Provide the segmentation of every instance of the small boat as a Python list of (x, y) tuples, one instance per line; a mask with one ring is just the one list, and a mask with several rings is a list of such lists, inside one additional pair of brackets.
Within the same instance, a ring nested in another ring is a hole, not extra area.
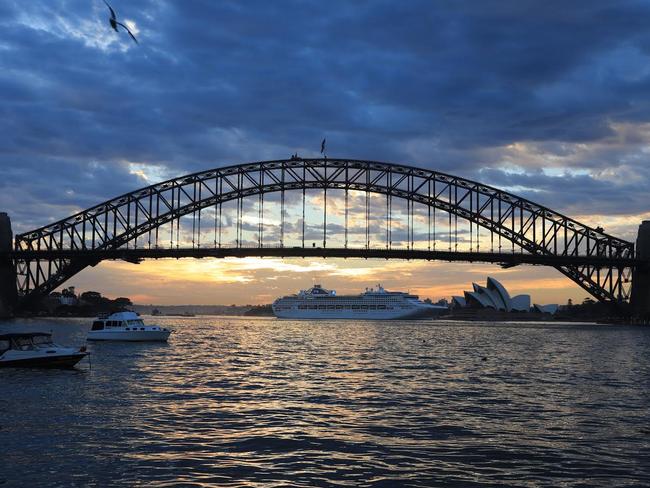
[(0, 335), (0, 367), (36, 367), (59, 368), (71, 368), (87, 355), (85, 347), (77, 348), (64, 347), (53, 343), (51, 333), (35, 332), (33, 333), (9, 333)]
[(110, 314), (100, 315), (93, 323), (91, 329), (88, 333), (87, 340), (106, 341), (149, 341), (166, 342), (172, 331), (173, 330), (155, 325), (145, 325), (139, 315), (133, 312), (128, 311)]

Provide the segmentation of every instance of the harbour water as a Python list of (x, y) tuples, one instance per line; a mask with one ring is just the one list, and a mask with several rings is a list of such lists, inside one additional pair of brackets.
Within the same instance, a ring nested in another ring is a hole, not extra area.
[[(177, 329), (168, 344), (90, 343), (92, 369), (86, 360), (74, 371), (0, 369), (0, 486), (220, 486), (354, 487), (441, 486), (650, 486), (650, 327), (550, 323), (492, 324), (433, 321), (401, 322), (294, 322), (263, 318), (200, 317), (144, 318)], [(57, 343), (82, 345), (91, 321), (83, 319), (37, 319), (0, 323), (0, 330), (11, 330), (19, 323), (31, 330), (52, 330)]]

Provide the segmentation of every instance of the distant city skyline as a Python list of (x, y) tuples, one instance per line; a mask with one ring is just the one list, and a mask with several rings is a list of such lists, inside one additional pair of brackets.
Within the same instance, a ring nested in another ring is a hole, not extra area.
[[(10, 214), (15, 233), (36, 228), (118, 195), (174, 176), (237, 163), (301, 156), (318, 157), (325, 137), (328, 155), (409, 164), (463, 176), (515, 193), (621, 238), (634, 240), (639, 222), (650, 217), (647, 195), (650, 178), (650, 55), (647, 28), (650, 23), (650, 5), (643, 2), (478, 2), (378, 1), (370, 3), (281, 1), (277, 2), (110, 2), (139, 43), (110, 29), (103, 1), (35, 1), (0, 5), (0, 107), (0, 210)], [(390, 289), (409, 290), (434, 300), (461, 293), (468, 283), (494, 275), (515, 293), (530, 293), (535, 303), (582, 301), (588, 294), (554, 269), (524, 266), (504, 270), (495, 265), (368, 260), (247, 258), (238, 260), (147, 261), (139, 265), (109, 261), (85, 270), (65, 284), (111, 296), (129, 296), (137, 303), (176, 304), (260, 304), (317, 282), (345, 293), (356, 292), (380, 282)], [(310, 194), (308, 211), (314, 223), (310, 240), (318, 240), (319, 195)], [(333, 226), (341, 219), (340, 196), (329, 195)], [(278, 226), (270, 219), (267, 238), (276, 238)], [(296, 206), (287, 217), (287, 224), (296, 226)], [(373, 229), (372, 241), (381, 241), (381, 229)], [(252, 240), (252, 227), (243, 236)], [(351, 212), (352, 223), (361, 210)]]

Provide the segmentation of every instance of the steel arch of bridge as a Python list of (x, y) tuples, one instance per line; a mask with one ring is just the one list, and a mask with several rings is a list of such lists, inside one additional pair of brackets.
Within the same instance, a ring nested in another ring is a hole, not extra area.
[[(548, 208), (512, 194), (474, 181), (426, 169), (389, 163), (341, 159), (293, 159), (250, 163), (208, 170), (172, 179), (122, 195), (59, 221), (16, 236), (13, 257), (16, 269), (19, 297), (24, 302), (47, 294), (87, 266), (96, 264), (103, 259), (123, 259), (136, 261), (149, 257), (215, 256), (248, 255), (369, 257), (482, 261), (516, 264), (525, 263), (553, 266), (601, 301), (629, 301), (632, 270), (635, 265), (634, 244), (585, 225)], [(366, 195), (366, 245), (362, 248), (348, 248), (346, 207), (345, 248), (326, 248), (327, 203), (324, 210), (323, 247), (314, 249), (304, 247), (304, 197), (306, 189), (322, 189), (327, 199), (327, 190), (345, 190), (345, 194), (352, 190), (386, 195), (386, 241), (384, 249), (371, 248), (369, 240), (369, 197)], [(461, 253), (451, 249), (445, 252), (432, 248), (429, 222), (429, 248), (425, 251), (413, 249), (413, 230), (404, 249), (392, 249), (390, 210), (393, 198), (406, 200), (411, 209), (415, 203), (429, 207), (429, 220), (433, 209), (446, 212), (450, 218), (461, 218), (482, 229), (511, 243), (512, 252), (481, 252), (478, 236), (475, 251)], [(262, 214), (265, 193), (281, 193), (281, 248), (265, 248), (262, 236), (263, 215), (260, 216), (258, 248), (241, 247), (241, 222), (238, 221), (236, 248), (224, 249), (215, 237), (214, 247), (201, 247), (194, 242), (195, 226), (201, 227), (201, 210), (214, 206), (215, 223), (218, 212), (221, 233), (221, 208), (224, 203), (236, 200), (240, 212), (243, 199), (257, 196)], [(291, 190), (303, 190), (303, 248), (283, 247), (284, 193)], [(192, 249), (179, 248), (180, 217), (192, 215)], [(158, 227), (171, 223), (171, 239), (169, 248), (159, 246)], [(137, 238), (147, 235), (145, 247), (137, 248)], [(174, 222), (176, 222), (177, 242), (174, 248)]]

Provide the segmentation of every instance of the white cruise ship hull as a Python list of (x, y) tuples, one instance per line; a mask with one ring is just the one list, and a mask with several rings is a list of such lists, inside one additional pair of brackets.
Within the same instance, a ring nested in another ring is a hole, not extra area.
[(397, 320), (416, 319), (433, 317), (439, 315), (444, 309), (432, 306), (408, 310), (384, 310), (380, 311), (368, 310), (295, 310), (273, 310), (276, 318), (302, 320), (327, 319), (338, 320), (336, 319), (353, 320)]
[(447, 311), (447, 307), (435, 305), (420, 301), (416, 295), (402, 292), (389, 292), (379, 285), (376, 290), (366, 288), (365, 293), (358, 295), (337, 296), (335, 290), (326, 290), (318, 284), (308, 290), (301, 290), (298, 294), (285, 296), (274, 301), (272, 305), (273, 311), (277, 318), (287, 319), (310, 320), (333, 320), (337, 319), (360, 320), (395, 320), (414, 319), (432, 317), (443, 314)]

